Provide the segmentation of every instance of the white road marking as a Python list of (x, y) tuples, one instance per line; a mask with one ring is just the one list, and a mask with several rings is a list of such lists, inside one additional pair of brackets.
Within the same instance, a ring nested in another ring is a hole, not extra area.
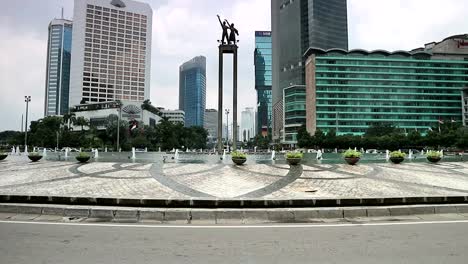
[(99, 223), (83, 223), (49, 222), (19, 221), (10, 221), (0, 220), (0, 223), (21, 224), (46, 225), (58, 225), (81, 226), (113, 227), (123, 227), (146, 228), (178, 228), (185, 229), (183, 228), (204, 229), (236, 229), (259, 228), (312, 228), (335, 227), (351, 227), (374, 226), (383, 226), (406, 225), (418, 225), (441, 224), (451, 224), (468, 223), (468, 220), (438, 221), (428, 221), (406, 222), (395, 222), (373, 223), (354, 223), (332, 224), (298, 224), (270, 225), (266, 224), (262, 225), (206, 225), (192, 225), (188, 224), (184, 225), (173, 225), (161, 224), (157, 225), (139, 224), (121, 224)]

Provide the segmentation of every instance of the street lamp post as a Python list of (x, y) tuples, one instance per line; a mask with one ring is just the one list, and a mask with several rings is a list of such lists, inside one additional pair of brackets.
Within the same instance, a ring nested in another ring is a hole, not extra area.
[(229, 109), (225, 109), (226, 119), (227, 119), (226, 124), (226, 144), (228, 148), (229, 145), (229, 123), (228, 121)]
[(116, 148), (116, 152), (119, 152), (120, 146), (120, 127), (121, 111), (121, 106), (122, 106), (121, 102), (118, 102), (119, 111), (117, 123), (117, 141), (116, 139), (117, 144)]
[(30, 101), (31, 103), (31, 96), (25, 96), (26, 107), (26, 111), (25, 126), (25, 155), (27, 152), (27, 140), (28, 124), (28, 106)]

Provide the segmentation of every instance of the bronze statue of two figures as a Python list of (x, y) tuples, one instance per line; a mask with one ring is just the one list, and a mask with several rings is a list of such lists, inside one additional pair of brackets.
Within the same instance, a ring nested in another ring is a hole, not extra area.
[[(232, 45), (236, 45), (236, 35), (240, 35), (238, 33), (238, 30), (234, 27), (234, 23), (230, 24), (226, 18), (224, 21), (221, 21), (221, 19), (219, 15), (217, 15), (218, 19), (223, 31), (222, 32), (221, 45), (226, 45), (224, 44)], [(229, 38), (228, 35), (228, 29), (230, 31)]]

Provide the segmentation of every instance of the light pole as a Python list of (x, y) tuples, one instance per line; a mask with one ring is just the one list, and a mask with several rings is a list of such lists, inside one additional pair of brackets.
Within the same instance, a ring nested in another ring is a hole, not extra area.
[(117, 143), (116, 152), (119, 152), (120, 140), (120, 127), (121, 111), (121, 107), (122, 105), (120, 101), (118, 103), (119, 111), (117, 123), (117, 141), (116, 141)]
[(228, 148), (229, 145), (229, 123), (228, 121), (229, 109), (225, 109), (226, 119), (227, 119), (226, 128), (226, 144)]
[(26, 107), (26, 111), (25, 126), (25, 153), (27, 153), (27, 140), (28, 124), (28, 106), (30, 101), (31, 103), (31, 96), (25, 96)]

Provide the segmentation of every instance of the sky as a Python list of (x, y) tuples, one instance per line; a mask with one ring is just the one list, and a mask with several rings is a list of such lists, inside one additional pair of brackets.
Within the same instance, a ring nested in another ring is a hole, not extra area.
[[(139, 0), (149, 3), (153, 9), (153, 27), (150, 99), (154, 105), (172, 109), (178, 109), (178, 69), (181, 64), (200, 54), (207, 57), (207, 108), (217, 108), (218, 58), (217, 40), (221, 33), (216, 13), (236, 24), (239, 31), (238, 108), (238, 119), (243, 108), (256, 106), (256, 93), (254, 87), (254, 70), (253, 59), (255, 30), (271, 30), (270, 0)], [(72, 19), (73, 9), (73, 0), (2, 0), (0, 16), (0, 130), (21, 130), (21, 117), (25, 112), (24, 96), (29, 94), (32, 98), (30, 105), (29, 120), (36, 120), (43, 117), (44, 107), (45, 82), (48, 24), (54, 18), (60, 18), (62, 6), (65, 18)], [(457, 34), (468, 33), (468, 6), (465, 0), (378, 0), (348, 0), (348, 30), (349, 48), (397, 50), (411, 50), (433, 41), (440, 41), (446, 37)], [(224, 75), (225, 108), (232, 108), (232, 60), (228, 56), (225, 60)]]

